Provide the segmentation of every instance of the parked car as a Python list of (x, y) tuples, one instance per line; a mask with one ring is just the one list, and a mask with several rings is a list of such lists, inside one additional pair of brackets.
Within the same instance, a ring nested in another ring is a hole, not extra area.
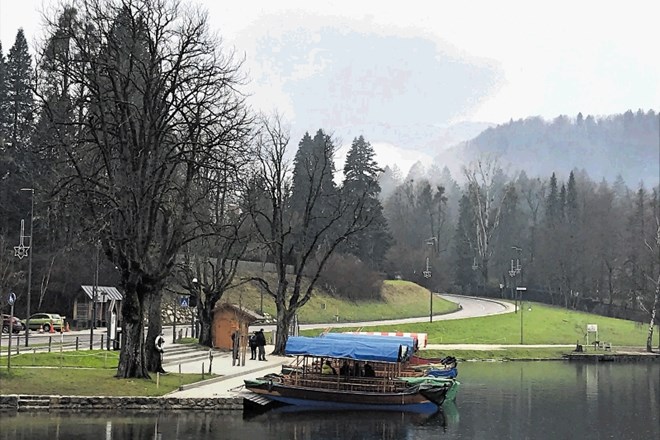
[(37, 313), (30, 316), (28, 324), (30, 330), (36, 330), (43, 329), (44, 332), (50, 332), (51, 326), (52, 324), (53, 329), (60, 332), (63, 330), (65, 317), (58, 315), (60, 314), (46, 313)]
[(24, 325), (19, 318), (13, 316), (13, 325), (10, 325), (11, 319), (12, 318), (10, 315), (2, 314), (2, 330), (1, 328), (2, 333), (9, 333), (10, 327), (12, 328), (12, 333), (16, 334), (25, 329)]

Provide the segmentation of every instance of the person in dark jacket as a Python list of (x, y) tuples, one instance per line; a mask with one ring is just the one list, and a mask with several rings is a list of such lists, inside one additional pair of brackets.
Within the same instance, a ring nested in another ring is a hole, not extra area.
[(258, 356), (260, 361), (266, 361), (265, 354), (265, 349), (266, 341), (263, 328), (256, 332), (255, 333), (256, 344), (257, 346), (258, 352)]
[(258, 332), (252, 332), (254, 333), (250, 335), (248, 340), (251, 352), (251, 360), (256, 360), (257, 358), (257, 346), (256, 333)]

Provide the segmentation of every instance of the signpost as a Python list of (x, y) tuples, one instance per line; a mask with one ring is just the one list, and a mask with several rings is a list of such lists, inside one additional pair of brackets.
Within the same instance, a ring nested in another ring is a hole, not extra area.
[(525, 287), (517, 287), (516, 290), (520, 296), (520, 344), (523, 345), (523, 320), (524, 308), (522, 305), (522, 293), (526, 291), (528, 289)]
[(8, 350), (7, 363), (8, 369), (9, 371), (11, 367), (12, 339), (13, 334), (14, 314), (14, 305), (16, 301), (16, 296), (14, 292), (10, 292), (8, 296), (8, 303), (10, 306), (10, 310), (9, 329), (8, 333), (9, 337)]

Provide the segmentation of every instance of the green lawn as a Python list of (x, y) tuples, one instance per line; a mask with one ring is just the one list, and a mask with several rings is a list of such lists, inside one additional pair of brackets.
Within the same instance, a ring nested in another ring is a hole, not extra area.
[(171, 373), (160, 376), (158, 386), (156, 374), (152, 374), (152, 379), (129, 379), (121, 380), (114, 377), (116, 370), (101, 369), (44, 368), (12, 368), (9, 372), (5, 369), (0, 370), (0, 394), (32, 394), (86, 396), (161, 396), (178, 389), (179, 385), (197, 382), (203, 378), (198, 374), (188, 374), (180, 375)]
[[(645, 346), (648, 329), (648, 325), (640, 325), (630, 321), (599, 316), (536, 303), (525, 304), (523, 315), (523, 344), (574, 344), (578, 341), (585, 344), (586, 324), (597, 324), (601, 341), (609, 342), (616, 346)], [(364, 327), (363, 330), (377, 331), (426, 332), (430, 343), (448, 344), (520, 344), (521, 315), (519, 310), (518, 314), (512, 313), (484, 317), (419, 323)], [(318, 330), (303, 332), (309, 336), (318, 334)], [(658, 345), (658, 331), (654, 335), (654, 348)], [(357, 328), (346, 328), (341, 331), (355, 330)]]
[[(331, 296), (318, 289), (310, 300), (299, 312), (299, 323), (306, 323), (351, 322), (416, 317), (428, 315), (430, 294), (428, 290), (416, 284), (407, 281), (393, 280), (386, 280), (383, 285), (381, 294), (385, 301), (349, 301)], [(243, 285), (240, 289), (228, 291), (220, 301), (240, 304), (249, 309), (259, 311), (261, 306), (261, 295), (255, 287), (250, 285)], [(435, 313), (439, 314), (452, 312), (458, 309), (457, 305), (435, 296), (433, 307)], [(267, 295), (263, 295), (263, 306), (264, 312), (272, 316), (277, 316), (274, 301)]]
[[(22, 352), (18, 355), (12, 354), (11, 361), (11, 366), (42, 366), (59, 367), (82, 368), (109, 369), (116, 369), (118, 365), (119, 351), (87, 350), (83, 351), (69, 351), (45, 353), (35, 353), (27, 351)], [(8, 359), (5, 355), (0, 360), (0, 366), (6, 367)]]
[(446, 351), (434, 350), (424, 350), (420, 352), (420, 356), (427, 358), (440, 358), (449, 355), (453, 356), (460, 360), (493, 360), (497, 361), (516, 360), (535, 360), (562, 359), (563, 355), (569, 353), (573, 349), (561, 348), (507, 348), (500, 350), (450, 350)]

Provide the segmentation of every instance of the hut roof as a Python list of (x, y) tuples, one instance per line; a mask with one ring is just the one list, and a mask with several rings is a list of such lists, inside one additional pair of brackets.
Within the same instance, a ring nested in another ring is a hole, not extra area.
[[(97, 292), (96, 302), (106, 302), (112, 300), (120, 301), (124, 298), (117, 288), (109, 286), (96, 286)], [(94, 300), (94, 292), (95, 286), (82, 285), (81, 287), (84, 292), (90, 300)]]
[(224, 303), (217, 304), (213, 311), (214, 314), (220, 311), (227, 310), (233, 311), (242, 315), (247, 318), (251, 321), (258, 321), (266, 319), (264, 316), (256, 312), (246, 308), (238, 305), (224, 302)]

